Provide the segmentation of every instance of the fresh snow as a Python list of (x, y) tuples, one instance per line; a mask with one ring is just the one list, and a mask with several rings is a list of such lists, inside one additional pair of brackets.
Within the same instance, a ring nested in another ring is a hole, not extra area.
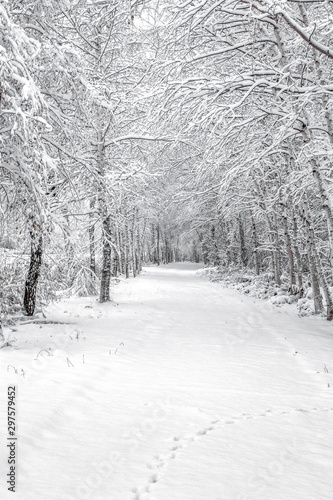
[[(29, 323), (15, 327), (17, 331), (4, 330), (14, 346), (0, 350), (1, 369), (1, 466), (0, 499), (33, 500), (260, 500), (323, 500), (332, 498), (333, 444), (333, 400), (332, 324), (317, 318), (301, 318), (277, 309), (268, 303), (222, 287), (197, 275), (198, 264), (180, 263), (145, 268), (140, 277), (123, 281), (113, 287), (114, 302), (99, 304), (95, 297), (67, 299), (49, 306), (46, 319), (63, 323)], [(17, 383), (18, 465), (17, 493), (7, 491), (6, 478), (7, 471), (6, 396), (8, 383)]]

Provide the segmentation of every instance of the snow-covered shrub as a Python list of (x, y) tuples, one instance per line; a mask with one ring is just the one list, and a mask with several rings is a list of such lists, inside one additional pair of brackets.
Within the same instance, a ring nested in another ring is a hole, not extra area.
[(297, 303), (298, 312), (300, 316), (305, 316), (314, 315), (315, 313), (313, 300), (308, 297), (304, 297), (300, 299), (299, 299)]
[(25, 274), (26, 262), (22, 259), (17, 258), (13, 253), (8, 250), (1, 249), (0, 254), (0, 298), (2, 314), (6, 315), (10, 314), (14, 314), (18, 312), (22, 309), (24, 280)]
[(221, 283), (221, 285), (229, 288), (233, 288), (244, 294), (261, 299), (266, 299), (273, 305), (279, 307), (290, 304), (296, 304), (299, 315), (304, 316), (314, 314), (313, 299), (312, 289), (309, 283), (304, 283), (304, 294), (303, 298), (299, 299), (299, 288), (297, 285), (289, 286), (289, 274), (284, 274), (284, 282), (279, 286), (274, 281), (274, 275), (268, 272), (256, 275), (247, 269), (234, 267), (224, 268), (223, 269), (215, 266), (202, 269), (198, 271), (199, 275), (207, 277), (212, 281)]
[(100, 282), (99, 278), (88, 268), (86, 267), (82, 267), (77, 273), (73, 281), (72, 285), (68, 288), (59, 293), (58, 295), (63, 295), (68, 296), (72, 295), (81, 296), (87, 296), (99, 294)]
[(7, 236), (2, 236), (4, 237), (0, 237), (0, 248), (13, 250), (14, 248), (15, 250), (15, 244), (12, 239), (11, 239)]

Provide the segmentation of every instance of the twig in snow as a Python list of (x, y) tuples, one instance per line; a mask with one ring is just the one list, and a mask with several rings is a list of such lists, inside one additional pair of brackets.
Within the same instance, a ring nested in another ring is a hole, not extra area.
[(4, 344), (0, 346), (0, 350), (1, 349), (5, 347), (13, 347), (13, 346), (9, 341), (5, 341), (7, 342), (4, 342)]
[(8, 372), (10, 367), (12, 367), (15, 373), (17, 373), (17, 369), (12, 365), (8, 365), (7, 368), (7, 372)]
[(30, 320), (19, 323), (20, 327), (21, 325), (34, 324), (74, 324), (70, 322), (52, 321), (53, 320), (36, 319), (32, 319), (34, 320)]
[(330, 373), (329, 372), (327, 368), (325, 363), (324, 366), (324, 370), (326, 373)]
[(74, 367), (74, 366), (70, 360), (67, 358), (69, 357), (66, 358), (67, 360), (68, 367), (70, 367), (70, 365)]
[(85, 364), (84, 353), (83, 355), (83, 364)]
[(47, 349), (43, 349), (41, 350), (40, 350), (36, 357), (36, 359), (37, 359), (41, 352), (45, 351), (46, 353), (47, 351), (48, 356), (51, 356), (51, 354)]
[(122, 341), (116, 349), (114, 353), (115, 354), (116, 354), (120, 345), (124, 345), (124, 344)]

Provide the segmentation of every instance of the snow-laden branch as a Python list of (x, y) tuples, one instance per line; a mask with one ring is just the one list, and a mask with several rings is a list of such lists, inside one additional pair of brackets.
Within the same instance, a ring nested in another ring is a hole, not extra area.
[(276, 16), (280, 15), (291, 28), (304, 40), (316, 50), (322, 53), (328, 57), (333, 59), (333, 51), (329, 47), (314, 39), (312, 35), (314, 33), (308, 34), (303, 28), (300, 24), (296, 21), (283, 9), (270, 0), (259, 0), (264, 4), (269, 7)]
[(307, 4), (320, 3), (333, 3), (333, 0), (286, 0), (289, 2), (302, 4), (307, 3)]
[(264, 44), (269, 43), (275, 44), (277, 43), (273, 40), (269, 39), (262, 39), (264, 40), (252, 41), (253, 42), (248, 41), (233, 45), (227, 48), (222, 49), (220, 50), (214, 51), (194, 57), (188, 62), (194, 62), (199, 60), (204, 59), (218, 55), (220, 55), (234, 51), (242, 49), (245, 47), (262, 43)]
[(156, 136), (142, 135), (130, 135), (126, 136), (122, 136), (114, 138), (112, 141), (107, 142), (104, 146), (105, 148), (112, 145), (113, 144), (115, 144), (129, 140), (139, 140), (156, 142), (160, 141), (165, 142), (173, 142), (175, 139), (171, 137)]

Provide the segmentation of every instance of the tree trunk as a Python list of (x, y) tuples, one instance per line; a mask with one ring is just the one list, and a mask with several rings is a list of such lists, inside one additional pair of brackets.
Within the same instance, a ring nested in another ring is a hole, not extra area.
[(315, 265), (313, 257), (309, 248), (308, 254), (311, 278), (311, 282), (313, 295), (314, 306), (315, 314), (318, 314), (323, 311), (323, 306), (318, 277), (318, 273)]
[(142, 269), (142, 249), (140, 239), (140, 233), (138, 229), (137, 236), (137, 246), (136, 244), (137, 252), (136, 262), (137, 264), (137, 272), (140, 273)]
[(258, 244), (256, 227), (253, 215), (251, 210), (250, 215), (251, 213), (252, 240), (253, 242), (253, 250), (254, 262), (255, 274), (258, 275), (260, 274), (259, 256), (258, 253)]
[(31, 247), (30, 264), (25, 284), (25, 290), (23, 303), (25, 312), (28, 316), (32, 316), (34, 313), (36, 305), (36, 296), (38, 281), (40, 276), (40, 272), (42, 263), (42, 247), (43, 241), (42, 236), (37, 236), (32, 232), (30, 233), (31, 239)]
[(123, 238), (124, 254), (124, 263), (125, 277), (128, 278), (129, 278), (129, 260), (128, 241), (128, 233), (127, 226), (125, 225)]
[(122, 234), (118, 226), (116, 233), (117, 237), (117, 241), (119, 260), (119, 270), (120, 274), (124, 274), (124, 250)]
[(160, 263), (160, 230), (159, 226), (157, 226), (156, 231), (157, 240), (156, 245), (156, 258), (157, 264), (159, 267)]
[(298, 231), (296, 217), (292, 209), (293, 229), (293, 243), (292, 245), (294, 249), (294, 253), (296, 258), (297, 270), (297, 275), (299, 291), (299, 298), (302, 298), (304, 290), (303, 289), (303, 279), (302, 275), (303, 269), (302, 261), (297, 241), (297, 233)]
[(137, 256), (136, 249), (136, 238), (135, 234), (136, 230), (136, 212), (135, 212), (133, 217), (133, 221), (131, 233), (131, 240), (132, 260), (132, 269), (133, 277), (136, 277), (137, 273), (137, 263), (136, 254)]
[(110, 240), (111, 236), (110, 223), (110, 216), (103, 217), (103, 260), (101, 276), (100, 299), (98, 300), (102, 303), (106, 302), (110, 300), (110, 291), (111, 269), (111, 249)]
[(96, 273), (96, 263), (95, 244), (95, 232), (93, 220), (94, 219), (94, 215), (93, 211), (95, 204), (95, 200), (91, 200), (90, 204), (89, 223), (89, 238), (90, 260), (90, 269), (95, 275)]
[(115, 278), (116, 277), (119, 275), (119, 258), (118, 253), (115, 253), (113, 260), (113, 267), (112, 274)]
[(5, 340), (3, 332), (2, 322), (1, 305), (0, 303), (0, 349), (4, 346)]
[[(100, 296), (99, 300), (102, 303), (110, 300), (111, 259), (111, 217), (109, 211), (109, 205), (107, 196), (106, 181), (105, 143), (105, 136), (107, 131), (107, 127), (105, 128), (103, 115), (104, 111), (102, 107), (98, 105), (97, 110), (97, 143), (96, 152), (97, 170), (99, 179), (98, 190), (98, 196), (99, 214), (102, 224), (102, 247), (103, 258), (101, 274)], [(100, 69), (101, 54), (102, 54), (101, 48), (103, 39), (99, 25), (96, 29), (96, 36), (95, 43), (96, 47), (97, 73)]]
[(276, 284), (281, 285), (280, 259), (280, 255), (278, 246), (279, 242), (278, 237), (277, 226), (274, 228), (268, 212), (268, 209), (266, 205), (264, 195), (257, 180), (253, 178), (254, 185), (259, 199), (259, 207), (263, 210), (263, 214), (266, 220), (268, 232), (268, 236), (271, 249), (272, 266), (274, 274)]
[(273, 231), (273, 239), (275, 243), (274, 259), (275, 263), (275, 280), (278, 285), (281, 285), (281, 258), (279, 244), (279, 240), (278, 225), (277, 221), (276, 214), (277, 213), (273, 212), (273, 223), (272, 227)]
[(288, 225), (287, 209), (286, 204), (280, 196), (280, 202), (282, 209), (282, 215), (281, 215), (284, 234), (286, 247), (289, 260), (290, 282), (290, 289), (293, 294), (293, 289), (296, 284), (295, 270), (294, 261), (294, 257), (292, 248), (290, 235)]
[(239, 227), (240, 247), (240, 254), (241, 262), (244, 267), (246, 267), (247, 263), (246, 252), (245, 239), (245, 235), (242, 221), (240, 216), (239, 215), (238, 221)]
[[(138, 259), (137, 261), (138, 265), (138, 272), (142, 272), (142, 262), (145, 262), (145, 254), (144, 250), (145, 246), (145, 239), (147, 227), (147, 222), (145, 218), (141, 237), (140, 234), (140, 229), (138, 229), (137, 238)], [(148, 251), (149, 256), (149, 260), (150, 262), (150, 257), (149, 250)], [(149, 244), (148, 247), (149, 248)]]

